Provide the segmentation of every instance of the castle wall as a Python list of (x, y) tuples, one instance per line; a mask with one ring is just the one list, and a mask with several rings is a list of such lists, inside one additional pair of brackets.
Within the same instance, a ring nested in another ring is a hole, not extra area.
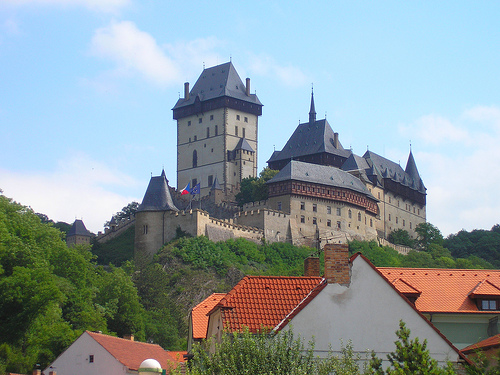
[(165, 220), (166, 211), (141, 211), (136, 213), (135, 235), (134, 254), (135, 262), (139, 267), (146, 260), (151, 259), (156, 252), (161, 248), (166, 241), (164, 236)]
[(289, 223), (290, 219), (288, 215), (282, 212), (266, 209), (259, 209), (255, 210), (252, 210), (240, 212), (236, 217), (236, 221), (240, 224), (247, 226), (260, 228), (263, 232), (266, 241), (271, 242), (293, 242), (289, 228)]
[(99, 232), (96, 239), (98, 243), (104, 243), (120, 235), (129, 228), (133, 225), (135, 224), (135, 217), (133, 216), (125, 220), (122, 220), (118, 225), (112, 228), (105, 228), (105, 233)]

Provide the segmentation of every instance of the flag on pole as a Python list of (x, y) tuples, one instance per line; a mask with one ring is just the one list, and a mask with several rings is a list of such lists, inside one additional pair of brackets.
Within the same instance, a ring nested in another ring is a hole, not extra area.
[(200, 194), (200, 183), (197, 184), (197, 185), (192, 188), (191, 193), (193, 195)]
[(185, 188), (180, 191), (182, 197), (183, 194), (184, 195), (191, 193), (190, 183), (188, 181), (188, 183)]

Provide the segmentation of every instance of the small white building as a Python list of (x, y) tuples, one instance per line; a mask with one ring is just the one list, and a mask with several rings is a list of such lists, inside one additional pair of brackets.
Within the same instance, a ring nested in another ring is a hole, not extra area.
[(133, 336), (129, 339), (118, 338), (100, 333), (85, 331), (79, 338), (60, 355), (49, 367), (45, 369), (44, 373), (48, 375), (51, 371), (57, 373), (57, 375), (113, 375), (138, 374), (138, 370), (142, 362), (147, 359), (154, 359), (161, 364), (162, 369), (168, 370), (175, 367), (184, 361), (182, 354), (178, 352), (167, 352), (158, 345), (133, 341)]

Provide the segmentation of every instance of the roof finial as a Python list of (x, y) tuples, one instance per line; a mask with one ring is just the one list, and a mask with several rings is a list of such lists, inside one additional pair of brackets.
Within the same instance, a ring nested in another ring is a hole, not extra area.
[(232, 54), (230, 54), (230, 62), (232, 62)]
[(410, 153), (412, 151), (412, 147), (411, 138), (409, 141), (410, 149)]
[(325, 121), (327, 117), (327, 111), (325, 111)]
[(203, 62), (203, 69), (205, 69), (205, 62)]
[(316, 121), (316, 114), (314, 101), (313, 84), (312, 85), (311, 98), (311, 102), (309, 116), (309, 122), (311, 125), (315, 123)]

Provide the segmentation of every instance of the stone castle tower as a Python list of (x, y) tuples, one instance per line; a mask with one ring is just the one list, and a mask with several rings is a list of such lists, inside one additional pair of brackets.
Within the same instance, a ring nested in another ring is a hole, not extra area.
[(179, 99), (173, 109), (173, 117), (177, 122), (177, 190), (183, 189), (189, 182), (193, 186), (200, 182), (202, 196), (208, 195), (217, 177), (224, 196), (231, 200), (238, 191), (242, 178), (257, 177), (257, 160), (258, 118), (262, 113), (262, 105), (256, 95), (250, 93), (250, 79), (246, 78), (246, 85), (242, 82), (232, 63), (227, 63), (206, 69), (205, 68), (190, 92), (189, 83), (185, 83), (184, 98)]

